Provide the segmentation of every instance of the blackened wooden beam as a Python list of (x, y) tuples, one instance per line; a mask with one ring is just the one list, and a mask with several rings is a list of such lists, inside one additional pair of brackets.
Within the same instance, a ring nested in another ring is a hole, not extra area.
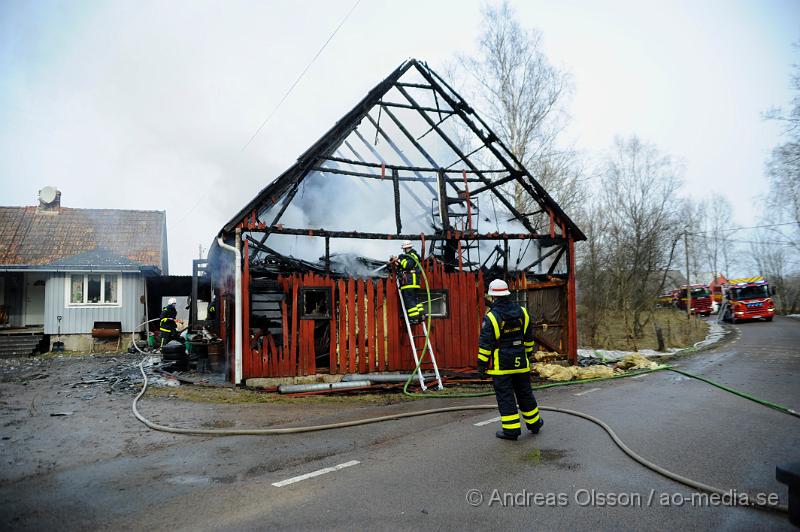
[[(464, 154), (452, 140), (437, 126), (435, 126), (433, 120), (424, 112), (419, 114), (428, 122), (430, 126), (434, 127), (439, 135), (458, 156), (464, 158)], [(513, 214), (518, 217), (520, 221), (532, 234), (536, 231), (526, 218), (520, 216), (518, 212), (504, 196), (495, 189), (491, 189), (494, 194), (509, 210)], [(485, 184), (488, 185), (492, 182), (483, 175), (477, 167), (468, 159), (463, 160), (471, 169), (475, 170), (476, 175), (482, 178)], [(413, 105), (416, 103), (412, 96), (402, 87), (397, 88), (409, 101)], [(513, 168), (509, 167), (510, 171)]]
[[(437, 122), (436, 121), (436, 126), (440, 125), (448, 119), (453, 116), (458, 116), (457, 114), (453, 113), (454, 114), (449, 114), (442, 118)], [(427, 136), (430, 132), (434, 131), (434, 127), (428, 127), (430, 128), (423, 133), (423, 134), (418, 137), (417, 138), (418, 141)], [(504, 169), (503, 172), (505, 171)]]
[(395, 217), (396, 221), (396, 231), (398, 235), (402, 233), (402, 226), (400, 210), (400, 195), (398, 173), (396, 169), (392, 169), (392, 175), (394, 194)]
[[(366, 117), (379, 132), (389, 145), (401, 159), (405, 164), (409, 165), (413, 164), (411, 162), (402, 150), (396, 144), (386, 132), (382, 130), (369, 113), (367, 113)], [(431, 193), (436, 194), (435, 189), (428, 183), (424, 183)], [(431, 164), (437, 166), (434, 160)], [(391, 113), (389, 116), (392, 117)]]
[[(422, 154), (429, 163), (437, 167), (437, 175), (439, 176), (439, 180), (442, 181), (444, 174), (439, 171), (440, 165), (433, 158), (417, 141), (404, 125), (389, 109), (385, 109), (385, 112), (416, 149)], [(461, 191), (455, 183), (445, 180), (456, 192), (460, 193)], [(423, 114), (427, 117), (425, 113), (418, 108), (413, 108)], [(474, 203), (472, 207), (476, 207)]]
[(440, 233), (432, 234), (415, 233), (401, 234), (392, 234), (354, 231), (332, 231), (321, 228), (317, 229), (288, 228), (279, 226), (269, 227), (261, 224), (256, 226), (246, 225), (242, 228), (246, 231), (301, 236), (355, 239), (390, 240), (422, 240), (443, 239), (460, 240), (464, 239), (475, 240), (499, 240), (550, 239), (549, 235), (545, 234), (515, 233), (472, 233), (461, 231), (451, 231), (444, 235)]
[[(357, 129), (353, 131), (356, 135), (375, 157), (382, 162), (385, 161), (381, 155), (370, 144)], [(424, 211), (428, 211), (429, 206), (419, 198), (407, 184), (403, 183), (404, 188), (409, 194)], [(368, 113), (366, 116), (372, 121), (372, 120)], [(420, 174), (418, 177), (425, 177)], [(430, 183), (426, 185), (430, 188)], [(388, 139), (385, 135), (383, 136)]]
[(439, 172), (438, 181), (439, 209), (443, 230), (446, 231), (451, 229), (447, 199), (447, 192), (445, 180), (443, 174)]
[(381, 101), (380, 104), (385, 107), (390, 107), (407, 109), (428, 111), (430, 112), (439, 113), (441, 118), (441, 113), (452, 114), (457, 114), (453, 111), (448, 109), (439, 109), (427, 107), (420, 107), (418, 108), (411, 105), (384, 101)]
[(397, 82), (393, 85), (397, 86), (401, 86), (406, 87), (424, 89), (431, 90), (434, 88), (430, 85), (404, 82)]
[(555, 270), (555, 268), (562, 257), (566, 251), (566, 246), (560, 248), (560, 250), (554, 259), (548, 270), (547, 274), (552, 275)]
[(490, 182), (489, 184), (470, 190), (470, 196), (475, 196), (481, 193), (486, 191), (491, 190), (498, 186), (506, 183), (515, 179), (513, 174)]
[[(359, 166), (363, 166), (373, 168), (379, 168), (383, 167), (389, 170), (394, 169), (401, 171), (417, 172), (438, 173), (440, 169), (433, 167), (426, 167), (410, 166), (394, 165), (386, 163), (374, 163), (366, 161), (348, 141), (345, 141), (345, 145), (356, 155), (357, 159), (350, 159), (332, 156), (319, 158), (319, 161), (328, 161), (339, 162)], [(460, 176), (464, 172), (471, 174), (475, 173), (471, 170), (455, 169), (441, 169), (445, 173), (459, 174)], [(507, 173), (506, 169), (497, 170), (492, 169), (488, 170), (481, 170), (482, 173)], [(471, 182), (483, 182), (478, 178), (467, 178)], [(459, 182), (463, 181), (463, 177), (455, 178)]]
[[(379, 175), (357, 172), (347, 170), (322, 167), (315, 167), (311, 170), (323, 173), (328, 173), (344, 175), (369, 179), (386, 180), (390, 178)], [(398, 176), (398, 181), (403, 182), (426, 182), (431, 183), (436, 182), (436, 179), (432, 177), (421, 177), (423, 178), (408, 176)], [(397, 172), (397, 170), (392, 169), (392, 172)]]
[[(549, 194), (524, 167), (514, 154), (501, 142), (493, 142), (488, 147), (501, 163), (510, 169), (521, 169), (530, 180), (520, 179), (518, 180), (530, 195), (539, 202), (542, 207), (548, 206), (554, 209), (561, 219), (566, 220), (570, 225), (570, 230), (578, 240), (585, 240), (586, 237)], [(459, 116), (473, 132), (483, 139), (488, 138), (494, 139), (498, 138), (486, 122), (470, 108), (464, 104), (464, 99), (440, 76), (431, 70), (422, 68), (419, 64), (415, 64), (417, 71), (437, 90), (441, 93), (447, 104), (457, 112)], [(466, 114), (473, 114), (483, 128), (478, 128)], [(499, 145), (507, 153), (508, 158), (502, 156), (494, 145)], [(455, 100), (442, 88), (444, 87), (460, 101)], [(514, 164), (509, 164), (508, 159), (512, 160)], [(483, 133), (488, 131), (488, 137)]]
[(563, 252), (564, 248), (563, 246), (555, 247), (534, 261), (526, 267), (521, 270), (527, 271), (543, 262), (546, 259), (555, 253), (560, 251)]

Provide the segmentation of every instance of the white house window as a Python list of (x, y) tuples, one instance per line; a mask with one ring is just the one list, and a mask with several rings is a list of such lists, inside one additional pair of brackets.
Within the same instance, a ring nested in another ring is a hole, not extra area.
[(68, 301), (70, 305), (117, 305), (119, 302), (119, 279), (117, 274), (72, 274), (70, 276)]

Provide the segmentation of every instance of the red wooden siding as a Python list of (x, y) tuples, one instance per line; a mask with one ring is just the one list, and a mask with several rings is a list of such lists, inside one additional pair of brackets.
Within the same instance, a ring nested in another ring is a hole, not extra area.
[[(283, 338), (282, 342), (266, 333), (260, 346), (245, 342), (243, 366), (243, 378), (309, 375), (317, 372), (315, 360), (315, 320), (299, 319), (299, 288), (329, 287), (331, 292), (330, 347), (330, 372), (336, 374), (382, 371), (408, 371), (415, 367), (394, 278), (371, 280), (355, 279), (335, 280), (327, 276), (308, 273), (279, 277), (278, 281), (285, 296), (281, 303)], [(431, 319), (431, 340), (440, 369), (475, 367), (477, 341), (484, 310), (482, 274), (466, 272), (445, 272), (441, 265), (435, 264), (426, 273), (431, 290), (447, 290), (448, 317)], [(421, 333), (421, 326), (414, 326), (415, 333)]]

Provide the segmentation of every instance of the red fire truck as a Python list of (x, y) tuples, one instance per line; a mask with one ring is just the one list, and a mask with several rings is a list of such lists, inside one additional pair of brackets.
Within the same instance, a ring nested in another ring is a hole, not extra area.
[(685, 311), (687, 306), (687, 290), (691, 288), (691, 311), (695, 314), (707, 316), (712, 312), (712, 302), (711, 293), (707, 285), (699, 284), (689, 286), (685, 285), (679, 288), (676, 292), (676, 303), (678, 308)]
[(758, 318), (762, 318), (767, 321), (772, 321), (774, 314), (774, 302), (771, 296), (773, 295), (766, 280), (761, 276), (748, 278), (732, 279), (724, 287), (725, 302), (723, 308), (723, 319), (732, 323), (739, 321)]
[(723, 286), (729, 282), (722, 274), (717, 274), (713, 281), (708, 285), (712, 295), (712, 312), (716, 314), (721, 307), (723, 298)]

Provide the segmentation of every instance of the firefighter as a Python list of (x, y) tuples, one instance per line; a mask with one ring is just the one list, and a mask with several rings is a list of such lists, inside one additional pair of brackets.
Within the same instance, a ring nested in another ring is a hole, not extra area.
[(167, 306), (163, 307), (160, 317), (159, 327), (160, 333), (160, 346), (162, 347), (172, 340), (176, 340), (180, 341), (180, 337), (177, 331), (177, 313), (176, 306), (177, 300), (173, 297), (169, 298)]
[(211, 301), (208, 305), (207, 310), (207, 314), (206, 321), (212, 321), (216, 320), (217, 314), (217, 299), (215, 294), (214, 294)]
[(534, 351), (533, 329), (527, 310), (510, 299), (510, 292), (506, 282), (496, 278), (490, 283), (487, 296), (492, 303), (484, 319), (479, 339), (478, 358), (478, 370), (481, 376), (491, 375), (497, 401), (501, 417), (501, 429), (495, 433), (498, 438), (515, 441), (521, 433), (521, 423), (523, 419), (527, 429), (534, 434), (538, 433), (543, 424), (536, 401), (531, 390), (529, 357)]
[(423, 321), (425, 316), (425, 311), (424, 304), (418, 301), (418, 294), (420, 287), (420, 279), (421, 267), (420, 258), (414, 249), (410, 241), (406, 240), (401, 243), (402, 254), (397, 257), (391, 256), (389, 263), (396, 267), (399, 275), (401, 296), (405, 306), (409, 322), (413, 324), (419, 323)]
[(205, 325), (206, 329), (216, 334), (218, 333), (217, 322), (217, 313), (218, 307), (216, 294), (212, 294), (212, 299), (207, 308), (206, 324)]

